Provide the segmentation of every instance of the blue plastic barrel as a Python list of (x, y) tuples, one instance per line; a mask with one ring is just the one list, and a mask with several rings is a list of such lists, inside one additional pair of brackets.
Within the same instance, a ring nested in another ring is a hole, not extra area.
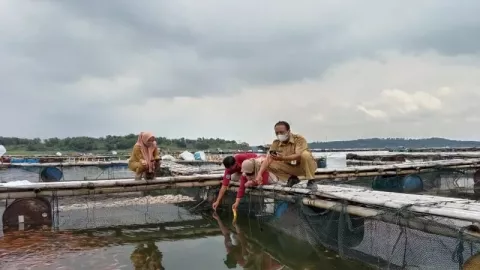
[(11, 163), (25, 163), (25, 159), (21, 158), (12, 158), (11, 161)]
[(327, 166), (327, 161), (325, 157), (320, 157), (322, 158), (318, 158), (317, 161), (317, 168), (326, 168)]
[(288, 202), (278, 202), (276, 205), (274, 215), (276, 216), (274, 217), (280, 218), (288, 208), (289, 205)]
[(40, 177), (43, 182), (56, 182), (60, 181), (63, 177), (63, 172), (59, 169), (55, 167), (47, 167), (43, 169), (40, 174)]
[(372, 182), (372, 190), (391, 192), (406, 193), (415, 193), (423, 191), (423, 181), (420, 176), (416, 175), (409, 175), (405, 176), (376, 176)]
[(204, 152), (198, 151), (194, 153), (194, 159), (196, 160), (200, 160), (198, 161), (202, 160), (202, 155), (204, 155)]

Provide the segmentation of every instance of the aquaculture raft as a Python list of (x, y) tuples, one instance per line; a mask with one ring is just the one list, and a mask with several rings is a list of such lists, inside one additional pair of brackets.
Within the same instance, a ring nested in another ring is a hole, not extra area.
[[(92, 194), (96, 192), (113, 193), (117, 193), (137, 191), (153, 190), (157, 188), (166, 188), (177, 185), (200, 186), (205, 186), (207, 181), (210, 185), (214, 186), (219, 184), (224, 174), (218, 174), (209, 174), (188, 176), (168, 177), (164, 177), (146, 181), (147, 180), (121, 179), (86, 181), (75, 181), (48, 183), (31, 183), (27, 185), (17, 186), (12, 186), (8, 184), (0, 184), (0, 199), (11, 198), (22, 198), (22, 196), (31, 197), (50, 195), (57, 191), (64, 196), (70, 196)], [(375, 166), (367, 166), (349, 167), (338, 169), (329, 169), (327, 168), (317, 169), (315, 178), (320, 180), (325, 179), (333, 179), (352, 178), (366, 176), (381, 176), (404, 175), (430, 171), (435, 171), (443, 168), (470, 169), (480, 168), (480, 159), (469, 159), (467, 160), (446, 160), (427, 162), (409, 163)]]
[[(28, 167), (32, 168), (43, 167), (90, 167), (94, 166), (99, 167), (128, 166), (128, 161), (124, 160), (119, 160), (117, 161), (89, 161), (67, 162), (41, 163), (5, 163), (1, 164), (2, 167), (11, 168), (28, 168)], [(220, 165), (222, 162), (210, 161), (200, 161), (202, 160), (188, 161), (178, 160), (173, 162), (184, 165)]]
[(385, 162), (390, 161), (403, 162), (407, 160), (440, 160), (463, 159), (480, 158), (480, 152), (391, 152), (389, 153), (349, 153), (345, 156), (347, 160), (351, 160), (376, 161), (383, 161)]

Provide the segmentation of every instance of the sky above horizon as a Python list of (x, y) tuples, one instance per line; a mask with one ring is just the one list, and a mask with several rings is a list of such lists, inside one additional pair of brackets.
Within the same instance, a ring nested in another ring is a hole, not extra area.
[(2, 112), (0, 136), (34, 137), (101, 136), (153, 131), (159, 137), (218, 137), (256, 144), (272, 142), (274, 124), (280, 120), (289, 121), (294, 132), (303, 134), (309, 141), (339, 140), (375, 137), (440, 137), (480, 140), (480, 116), (477, 112), (480, 96), (480, 1), (466, 0), (383, 1), (379, 0), (354, 1), (272, 0), (255, 1), (183, 0), (50, 1), (4, 0), (0, 2), (0, 108)]

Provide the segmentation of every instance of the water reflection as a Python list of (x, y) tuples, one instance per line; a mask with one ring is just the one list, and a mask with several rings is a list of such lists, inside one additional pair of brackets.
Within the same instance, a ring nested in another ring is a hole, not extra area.
[(135, 270), (163, 270), (165, 269), (162, 264), (162, 260), (163, 256), (159, 249), (153, 241), (149, 241), (146, 243), (142, 243), (136, 246), (130, 257), (132, 263)]
[(108, 237), (92, 237), (88, 235), (79, 235), (72, 232), (53, 232), (49, 230), (39, 230), (35, 231), (11, 231), (5, 234), (3, 238), (0, 238), (0, 261), (2, 261), (2, 269), (29, 269), (39, 265), (52, 266), (57, 261), (62, 258), (67, 258), (81, 254), (84, 256), (88, 254), (95, 254), (95, 251), (102, 247), (106, 247), (115, 243), (115, 240)]
[(232, 222), (230, 216), (208, 215), (193, 226), (187, 222), (170, 222), (168, 227), (159, 224), (64, 231), (54, 232), (47, 230), (23, 231), (8, 232), (0, 240), (0, 269), (136, 269), (148, 270), (153, 269), (220, 269), (316, 269), (320, 266), (324, 269), (362, 269), (358, 264), (337, 258), (333, 252), (316, 253), (307, 243), (296, 241), (276, 231), (271, 231), (256, 221), (240, 217), (238, 222)]
[(358, 262), (340, 258), (337, 253), (326, 249), (324, 247), (312, 245), (307, 242), (296, 239), (269, 226), (256, 220), (241, 218), (237, 221), (232, 221), (231, 217), (225, 216), (221, 219), (215, 212), (213, 216), (221, 230), (224, 238), (224, 243), (226, 250), (226, 258), (224, 262), (227, 268), (231, 269), (240, 267), (244, 269), (301, 269), (305, 270), (314, 269), (371, 269), (370, 267)]
[(218, 225), (222, 232), (224, 239), (224, 243), (227, 254), (224, 263), (228, 269), (233, 269), (237, 267), (237, 265), (244, 267), (244, 269), (249, 268), (256, 265), (256, 257), (263, 255), (263, 252), (252, 250), (252, 246), (249, 245), (241, 228), (234, 222), (232, 223), (233, 227), (233, 230), (231, 230), (225, 225), (216, 212), (213, 213), (213, 218), (217, 221)]

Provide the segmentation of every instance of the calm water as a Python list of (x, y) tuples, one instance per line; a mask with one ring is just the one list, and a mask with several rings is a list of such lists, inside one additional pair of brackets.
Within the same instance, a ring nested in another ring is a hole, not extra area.
[[(234, 225), (230, 216), (205, 215), (191, 214), (182, 207), (167, 205), (151, 206), (146, 217), (144, 205), (130, 205), (129, 207), (107, 208), (95, 208), (95, 217), (88, 216), (92, 209), (65, 210), (60, 213), (61, 227), (57, 232), (39, 230), (26, 232), (17, 231), (6, 232), (0, 240), (0, 269), (201, 269), (210, 270), (221, 269), (369, 269), (359, 263), (341, 259), (336, 253), (321, 247), (313, 248), (310, 244), (299, 241), (274, 229), (240, 215), (238, 221)], [(111, 226), (110, 223), (118, 223), (122, 226)], [(118, 214), (123, 211), (123, 216)]]

